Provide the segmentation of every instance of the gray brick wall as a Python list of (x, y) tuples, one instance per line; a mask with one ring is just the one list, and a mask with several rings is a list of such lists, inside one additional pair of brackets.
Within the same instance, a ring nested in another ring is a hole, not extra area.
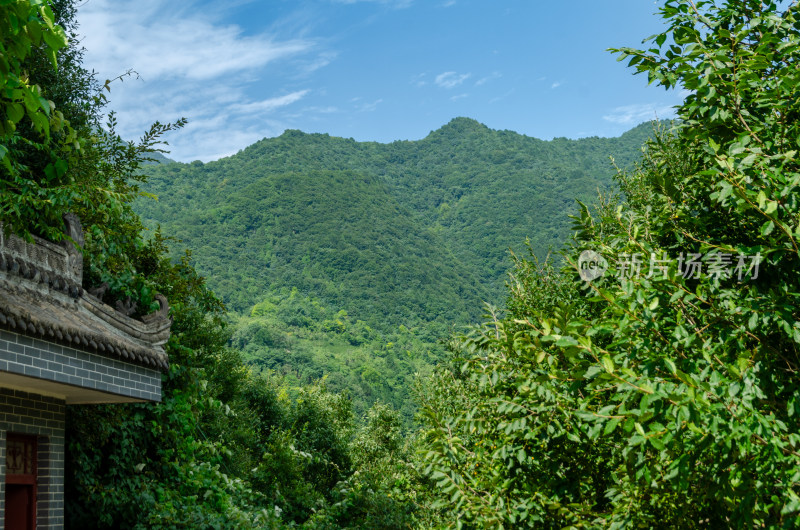
[(27, 337), (10, 331), (0, 330), (0, 371), (4, 371), (131, 397), (153, 401), (161, 401), (161, 374), (158, 370), (128, 363), (34, 338)]
[[(62, 529), (64, 524), (64, 453), (65, 401), (17, 390), (0, 388), (0, 515), (4, 514), (5, 490), (6, 440), (7, 432), (37, 436), (38, 447), (37, 504), (37, 529)], [(3, 529), (3, 520), (0, 516), (0, 530)]]

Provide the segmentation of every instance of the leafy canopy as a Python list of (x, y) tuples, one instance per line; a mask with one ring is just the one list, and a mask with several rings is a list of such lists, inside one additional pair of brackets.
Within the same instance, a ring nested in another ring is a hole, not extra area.
[[(564, 255), (569, 265), (561, 270), (520, 259), (511, 280), (509, 314), (475, 330), (457, 343), (456, 366), (438, 374), (423, 393), (430, 475), (442, 490), (441, 504), (454, 506), (453, 526), (567, 526), (794, 527), (800, 524), (800, 380), (800, 327), (798, 323), (800, 206), (797, 200), (800, 182), (798, 106), (800, 102), (800, 10), (796, 1), (784, 9), (775, 1), (694, 2), (669, 0), (661, 10), (668, 29), (650, 39), (652, 48), (612, 50), (656, 84), (690, 91), (679, 109), (677, 128), (659, 132), (636, 171), (618, 175), (624, 196), (607, 196), (595, 213), (584, 208), (576, 219), (573, 245)], [(579, 254), (588, 249), (600, 253), (609, 263), (604, 275), (588, 283), (580, 278)], [(686, 258), (696, 253), (703, 272), (686, 274)], [(644, 264), (641, 274), (633, 274), (629, 264), (637, 254)]]
[(51, 125), (59, 126), (63, 120), (63, 116), (56, 111), (52, 102), (43, 97), (41, 87), (31, 83), (24, 68), (24, 62), (29, 56), (33, 48), (40, 47), (49, 59), (53, 68), (57, 66), (56, 53), (67, 45), (67, 38), (64, 29), (54, 23), (54, 15), (50, 7), (39, 0), (16, 0), (3, 2), (0, 6), (0, 67), (0, 106), (3, 118), (0, 122), (0, 161), (10, 170), (12, 163), (7, 143), (14, 140), (17, 125), (27, 120), (35, 131), (46, 137), (50, 135)]

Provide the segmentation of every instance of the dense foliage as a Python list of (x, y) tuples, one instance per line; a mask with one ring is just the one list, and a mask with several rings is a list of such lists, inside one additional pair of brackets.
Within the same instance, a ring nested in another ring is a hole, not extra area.
[[(636, 166), (619, 172), (614, 189), (595, 165), (615, 148), (624, 168), (634, 157), (626, 142), (644, 141), (648, 127), (620, 139), (540, 142), (459, 119), (421, 141), (382, 145), (290, 132), (213, 164), (143, 166), (162, 133), (183, 124), (156, 125), (137, 144), (126, 144), (113, 133), (113, 119), (99, 128), (103, 89), (83, 67), (80, 47), (36, 38), (36, 29), (74, 35), (74, 5), (68, 0), (48, 4), (20, 0), (0, 4), (2, 43), (3, 167), (0, 203), (4, 228), (20, 233), (59, 234), (61, 212), (78, 211), (86, 226), (87, 286), (109, 282), (106, 302), (131, 298), (141, 314), (151, 311), (155, 291), (168, 296), (174, 321), (161, 404), (69, 407), (67, 436), (67, 524), (75, 528), (275, 527), (336, 528), (473, 527), (795, 527), (800, 525), (800, 453), (798, 281), (800, 104), (800, 7), (772, 1), (666, 1), (661, 11), (668, 26), (648, 50), (613, 50), (654, 83), (688, 91), (673, 129), (659, 129)], [(465, 322), (503, 270), (501, 253), (514, 247), (504, 314), (487, 305), (489, 320), (446, 343), (451, 355), (425, 375), (444, 352), (428, 347), (450, 319)], [(546, 249), (566, 235), (568, 229), (551, 223), (571, 196), (586, 200), (598, 184), (605, 189), (596, 208), (575, 208), (573, 237), (557, 262), (543, 259)], [(193, 245), (227, 300), (246, 313), (230, 315), (176, 244), (153, 226), (155, 221)], [(162, 202), (136, 204), (149, 219), (144, 224), (131, 208), (149, 171)], [(421, 433), (409, 429), (408, 383), (416, 371)], [(20, 114), (16, 106), (26, 93), (44, 97)], [(59, 108), (59, 126), (41, 119)], [(529, 256), (519, 251), (525, 235), (531, 235)]]
[[(796, 1), (783, 8), (774, 1), (687, 2), (669, 0), (661, 10), (669, 29), (653, 37), (651, 50), (614, 50), (658, 85), (690, 91), (679, 109), (680, 126), (649, 143), (646, 157), (635, 171), (619, 175), (623, 196), (609, 195), (594, 213), (585, 208), (577, 218), (574, 245), (563, 254), (570, 265), (558, 270), (532, 260), (518, 260), (512, 279), (508, 314), (464, 336), (455, 346), (454, 366), (440, 371), (424, 393), (428, 471), (444, 494), (438, 503), (453, 507), (452, 526), (507, 527), (622, 526), (651, 527), (796, 527), (800, 522), (800, 418), (797, 407), (800, 331), (797, 306), (800, 166), (798, 160), (800, 81), (800, 10)], [(608, 269), (599, 277), (584, 265), (589, 250), (604, 256), (593, 261)]]
[(279, 292), (255, 305), (248, 316), (231, 315), (234, 327), (231, 346), (240, 350), (246, 362), (260, 372), (282, 374), (288, 384), (300, 385), (324, 379), (328, 389), (337, 392), (346, 392), (357, 415), (363, 415), (376, 401), (392, 405), (401, 415), (407, 427), (411, 425), (416, 409), (412, 394), (415, 377), (429, 373), (431, 368), (444, 354), (444, 349), (431, 330), (423, 326), (409, 328), (401, 324), (394, 329), (378, 332), (363, 321), (351, 318), (346, 311), (324, 306), (319, 301), (302, 295), (296, 288), (289, 292)]
[[(27, 234), (29, 228), (45, 230), (47, 221), (60, 218), (49, 206), (66, 170), (66, 163), (63, 157), (73, 149), (69, 144), (75, 140), (75, 134), (64, 117), (61, 110), (31, 75), (30, 66), (36, 62), (37, 55), (48, 63), (46, 69), (51, 70), (59, 65), (55, 54), (66, 46), (67, 40), (64, 29), (55, 23), (55, 16), (50, 6), (31, 0), (19, 0), (0, 4), (0, 126), (0, 212), (5, 221), (6, 229)], [(38, 154), (38, 159), (44, 162), (47, 173), (41, 176), (33, 175), (29, 165), (31, 152)], [(29, 218), (30, 227), (20, 222), (21, 218)], [(65, 196), (58, 193), (60, 200)]]
[(303, 293), (338, 308), (378, 329), (421, 322), (470, 322), (480, 315), (475, 308), (501, 294), (509, 247), (519, 250), (527, 236), (539, 256), (561, 246), (570, 231), (565, 212), (575, 210), (575, 198), (588, 200), (611, 184), (612, 154), (623, 167), (637, 159), (642, 143), (652, 132), (652, 125), (642, 125), (619, 138), (541, 141), (508, 131), (494, 131), (472, 120), (459, 117), (420, 141), (382, 144), (290, 131), (276, 138), (265, 139), (228, 158), (209, 163), (167, 164), (149, 170), (153, 175), (145, 188), (160, 200), (140, 200), (135, 207), (149, 227), (157, 224), (192, 248), (199, 270), (209, 278), (209, 284), (233, 310), (246, 311), (267, 295), (272, 287), (298, 288)]
[(253, 366), (283, 373), (299, 383), (310, 383), (324, 376), (331, 391), (348, 391), (357, 412), (363, 412), (377, 400), (393, 405), (409, 423), (415, 409), (410, 393), (416, 373), (425, 374), (442, 356), (441, 338), (467, 323), (479, 321), (482, 301), (498, 299), (509, 248), (522, 246), (527, 235), (536, 252), (543, 256), (567, 237), (569, 226), (565, 211), (576, 210), (574, 197), (591, 198), (598, 188), (610, 187), (613, 168), (608, 158), (613, 153), (621, 166), (630, 164), (653, 125), (642, 125), (619, 138), (541, 141), (506, 131), (493, 131), (474, 121), (460, 117), (421, 141), (377, 144), (293, 131), (256, 143), (232, 157), (211, 163), (165, 164), (147, 170), (154, 175), (144, 187), (160, 199), (141, 198), (135, 206), (149, 228), (160, 228), (189, 246), (199, 269), (229, 307), (238, 310), (233, 343)]

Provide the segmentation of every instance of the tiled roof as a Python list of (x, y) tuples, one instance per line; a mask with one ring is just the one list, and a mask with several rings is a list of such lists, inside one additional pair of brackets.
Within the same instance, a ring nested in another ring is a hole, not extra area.
[[(161, 295), (156, 295), (162, 309), (138, 320), (123, 314), (82, 289), (82, 253), (69, 242), (59, 245), (37, 238), (31, 244), (15, 236), (5, 236), (0, 226), (0, 327), (36, 337), (133, 363), (167, 370), (168, 359), (163, 347), (169, 337), (171, 322), (167, 300)], [(67, 222), (72, 239), (82, 245), (83, 239), (77, 219), (73, 216)]]

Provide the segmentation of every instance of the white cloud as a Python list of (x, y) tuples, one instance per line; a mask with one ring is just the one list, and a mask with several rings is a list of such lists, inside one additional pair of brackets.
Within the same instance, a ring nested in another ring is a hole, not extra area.
[(271, 88), (279, 94), (259, 99), (247, 95), (247, 88), (277, 64), (315, 54), (311, 59), (297, 60), (300, 75), (321, 68), (336, 56), (317, 50), (315, 42), (305, 39), (279, 39), (269, 34), (246, 35), (240, 27), (221, 23), (215, 18), (224, 15), (223, 8), (210, 12), (197, 8), (196, 4), (172, 2), (168, 0), (138, 0), (134, 2), (119, 0), (92, 0), (81, 5), (78, 14), (82, 44), (86, 48), (85, 67), (96, 70), (100, 81), (117, 76), (131, 68), (142, 77), (112, 84), (110, 109), (117, 111), (119, 124), (118, 131), (125, 139), (136, 139), (155, 119), (164, 122), (186, 117), (190, 122), (183, 130), (168, 135), (172, 158), (184, 161), (198, 159), (206, 161), (229, 155), (263, 137), (281, 133), (283, 124), (279, 112), (309, 94), (303, 87)]
[(501, 78), (502, 76), (503, 75), (498, 72), (493, 72), (493, 73), (480, 79), (475, 82), (475, 86), (480, 86), (486, 83), (495, 79)]
[[(378, 105), (383, 102), (383, 99), (378, 99), (370, 103), (364, 103), (357, 106), (357, 110), (361, 112), (370, 112), (375, 111)], [(361, 98), (354, 98), (354, 101), (359, 99)]]
[(88, 50), (88, 59), (99, 72), (111, 74), (119, 73), (120, 65), (129, 65), (145, 79), (176, 78), (203, 80), (263, 66), (272, 61), (308, 50), (312, 43), (300, 39), (277, 42), (267, 35), (244, 36), (241, 29), (234, 25), (216, 26), (210, 21), (174, 9), (174, 3), (163, 0), (141, 0), (131, 3), (108, 0), (95, 0), (82, 5), (78, 15), (84, 37), (82, 43)]
[(418, 74), (413, 77), (411, 82), (414, 86), (419, 87), (425, 86), (429, 82), (425, 80), (426, 74), (424, 73), (420, 73), (422, 74)]
[(338, 107), (333, 106), (329, 106), (323, 107), (311, 106), (313, 107), (307, 107), (303, 109), (303, 112), (318, 114), (329, 114), (336, 113), (340, 111)]
[(307, 106), (290, 113), (287, 112), (284, 116), (285, 118), (293, 120), (303, 119), (305, 121), (311, 121), (318, 122), (321, 120), (325, 120), (329, 115), (342, 112), (340, 108), (335, 106)]
[(316, 58), (309, 62), (302, 65), (302, 73), (308, 75), (330, 64), (337, 56), (336, 52), (327, 51), (318, 55)]
[(436, 85), (442, 88), (451, 89), (461, 84), (468, 79), (472, 75), (469, 73), (463, 74), (459, 74), (453, 71), (447, 71), (436, 76), (435, 81)]
[(244, 104), (233, 104), (228, 107), (228, 111), (237, 114), (250, 114), (267, 113), (276, 109), (293, 103), (303, 98), (310, 90), (305, 90), (297, 91), (283, 96), (271, 98), (265, 100)]
[(561, 82), (555, 82), (551, 84), (551, 89), (555, 89), (561, 86)]
[(634, 125), (645, 121), (657, 119), (665, 119), (674, 117), (675, 113), (673, 106), (653, 103), (635, 104), (617, 107), (612, 112), (602, 117), (605, 120), (614, 123), (626, 125)]
[(463, 94), (456, 95), (451, 97), (450, 100), (452, 101), (456, 101), (460, 99), (467, 98), (469, 94), (465, 93), (461, 93)]

